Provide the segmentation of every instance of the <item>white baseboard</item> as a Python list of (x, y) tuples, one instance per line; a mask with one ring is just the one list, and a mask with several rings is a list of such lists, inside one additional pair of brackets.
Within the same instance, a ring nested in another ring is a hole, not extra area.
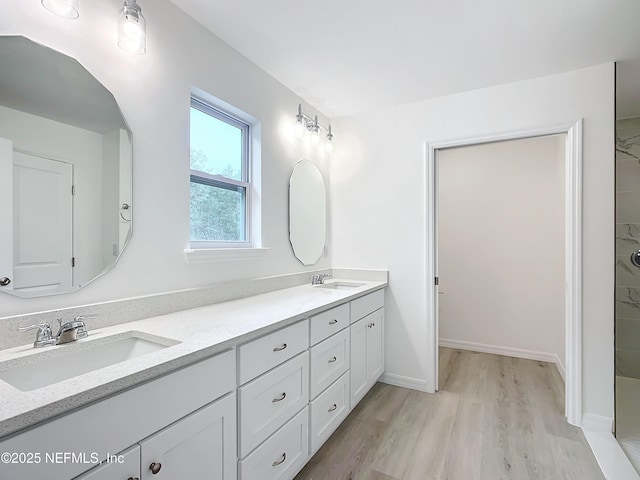
[(563, 380), (565, 379), (565, 369), (564, 365), (557, 354), (553, 353), (533, 351), (529, 350), (472, 342), (441, 338), (439, 341), (439, 346), (492, 354), (507, 356), (526, 359), (542, 361), (555, 364)]
[(591, 431), (583, 426), (583, 431), (586, 439), (593, 452), (605, 478), (608, 480), (640, 480), (640, 477), (634, 468), (615, 438), (610, 432), (600, 431)]
[(566, 381), (566, 370), (564, 365), (562, 361), (559, 356), (555, 353), (555, 360), (554, 362), (560, 375), (565, 383)]
[(387, 373), (385, 372), (379, 379), (380, 382), (387, 384), (411, 389), (424, 392), (427, 392), (426, 382), (425, 380), (409, 377), (393, 374)]
[(613, 433), (613, 418), (594, 414), (585, 413), (582, 417), (582, 428), (589, 431), (594, 432), (600, 432)]

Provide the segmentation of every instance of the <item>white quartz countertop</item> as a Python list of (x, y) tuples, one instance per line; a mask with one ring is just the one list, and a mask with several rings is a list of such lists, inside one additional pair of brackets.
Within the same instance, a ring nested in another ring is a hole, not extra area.
[[(0, 379), (0, 438), (69, 411), (241, 344), (332, 307), (349, 301), (385, 287), (387, 282), (356, 280), (362, 286), (346, 289), (334, 289), (303, 285), (240, 299), (182, 311), (99, 329), (91, 330), (91, 323), (87, 322), (89, 337), (71, 343), (36, 349), (30, 344), (0, 351), (0, 371), (19, 365), (40, 361), (46, 371), (47, 363), (45, 357), (52, 358), (75, 350), (90, 349), (92, 344), (108, 342), (110, 336), (130, 332), (139, 332), (141, 336), (159, 336), (181, 343), (31, 391), (22, 391)], [(346, 281), (337, 279), (327, 283)]]

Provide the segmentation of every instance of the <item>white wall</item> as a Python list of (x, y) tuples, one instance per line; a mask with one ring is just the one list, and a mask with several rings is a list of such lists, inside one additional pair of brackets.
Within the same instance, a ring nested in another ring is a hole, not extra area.
[(348, 267), (388, 268), (390, 272), (390, 287), (386, 296), (387, 334), (387, 373), (398, 375), (424, 383), (433, 341), (426, 333), (426, 277), (426, 231), (425, 141), (440, 142), (451, 139), (476, 137), (570, 123), (584, 117), (583, 228), (583, 406), (585, 412), (613, 417), (613, 325), (614, 245), (613, 240), (614, 204), (614, 65), (606, 64), (589, 68), (541, 78), (498, 86), (385, 109), (372, 108), (369, 112), (334, 120), (335, 127), (341, 134), (332, 163), (332, 204), (333, 260), (336, 265)]
[(438, 248), (439, 302), (439, 335), (443, 340), (472, 343), (481, 348), (488, 346), (519, 350), (544, 360), (565, 362), (564, 227), (564, 176), (566, 135), (555, 135), (438, 150)]
[[(0, 106), (0, 135), (13, 140), (15, 149), (57, 160), (73, 165), (73, 179), (76, 190), (73, 204), (74, 227), (73, 236), (76, 265), (73, 274), (73, 285), (83, 284), (103, 270), (102, 253), (102, 210), (100, 206), (102, 195), (102, 180), (103, 138), (101, 134), (34, 115)], [(4, 297), (0, 307), (0, 317), (4, 309)], [(19, 303), (26, 304), (30, 301), (25, 300)]]
[[(60, 296), (27, 300), (4, 295), (0, 300), (0, 316), (31, 312), (206, 285), (223, 281), (303, 271), (331, 266), (330, 258), (323, 258), (314, 267), (303, 267), (293, 255), (288, 240), (288, 178), (295, 162), (305, 156), (315, 161), (329, 183), (328, 161), (321, 148), (313, 149), (295, 138), (292, 128), (298, 103), (302, 103), (306, 114), (317, 113), (287, 89), (166, 0), (153, 0), (141, 4), (147, 20), (147, 53), (142, 56), (130, 55), (117, 47), (117, 20), (122, 1), (83, 2), (80, 18), (71, 22), (59, 19), (42, 8), (39, 2), (3, 2), (0, 34), (21, 34), (76, 58), (113, 93), (133, 133), (134, 192), (132, 201), (134, 220), (132, 240), (114, 270), (76, 293)], [(262, 245), (271, 248), (262, 260), (210, 264), (186, 264), (183, 252), (189, 241), (189, 101), (192, 87), (200, 88), (257, 118), (261, 123), (262, 191)], [(320, 122), (328, 121), (321, 115)]]

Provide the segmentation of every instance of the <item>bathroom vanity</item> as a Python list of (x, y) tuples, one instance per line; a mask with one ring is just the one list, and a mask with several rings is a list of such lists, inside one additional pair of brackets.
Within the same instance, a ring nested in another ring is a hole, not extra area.
[(47, 385), (19, 384), (20, 389), (0, 379), (0, 433), (0, 452), (7, 452), (0, 467), (0, 480), (42, 478), (53, 479), (112, 480), (199, 478), (230, 480), (292, 479), (330, 436), (381, 375), (384, 369), (384, 281), (333, 281), (323, 285), (303, 285), (236, 300), (90, 331), (88, 338), (66, 345), (37, 349), (18, 347), (0, 352), (0, 377), (11, 368), (27, 368), (31, 364), (56, 362), (59, 356), (74, 355), (89, 359), (93, 347), (111, 351), (116, 341), (149, 350), (132, 358)]

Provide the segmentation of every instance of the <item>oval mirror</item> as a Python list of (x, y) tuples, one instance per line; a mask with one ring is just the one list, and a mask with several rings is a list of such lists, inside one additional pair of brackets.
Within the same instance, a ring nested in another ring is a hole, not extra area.
[(32, 297), (73, 292), (113, 268), (131, 236), (131, 217), (132, 135), (112, 94), (73, 58), (18, 36), (0, 37), (0, 175), (0, 189), (5, 200), (0, 206), (0, 291), (24, 297)]
[(289, 225), (290, 241), (295, 255), (303, 265), (314, 265), (323, 254), (326, 236), (326, 191), (324, 181), (321, 173), (313, 163), (307, 160), (301, 160), (294, 167), (289, 184)]

